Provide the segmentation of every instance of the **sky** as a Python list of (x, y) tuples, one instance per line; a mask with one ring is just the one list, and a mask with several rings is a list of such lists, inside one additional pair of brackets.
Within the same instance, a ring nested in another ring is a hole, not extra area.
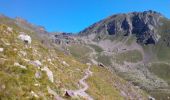
[(140, 11), (153, 10), (161, 13), (165, 16), (169, 18), (170, 18), (170, 0), (0, 0), (0, 14), (3, 14), (12, 18), (19, 17), (23, 18), (27, 20), (31, 23), (44, 26), (49, 32), (78, 32), (82, 30), (92, 24), (111, 15), (119, 13), (125, 13), (129, 12)]

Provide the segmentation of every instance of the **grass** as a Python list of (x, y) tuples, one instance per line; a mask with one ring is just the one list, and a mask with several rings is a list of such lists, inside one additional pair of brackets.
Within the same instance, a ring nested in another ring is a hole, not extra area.
[(169, 94), (167, 91), (152, 91), (150, 94), (156, 98), (158, 100), (168, 100), (170, 96), (170, 92)]
[[(3, 30), (6, 30), (7, 25), (3, 25), (0, 32), (1, 32), (1, 39), (6, 40), (6, 42), (10, 43), (10, 46), (6, 46), (3, 42), (0, 43), (0, 47), (4, 47), (4, 52), (2, 52), (0, 57), (7, 60), (1, 61), (3, 60), (0, 61), (1, 77), (0, 76), (1, 81), (0, 86), (4, 86), (5, 83), (5, 88), (6, 90), (1, 91), (0, 94), (0, 98), (3, 99), (12, 99), (12, 100), (25, 98), (32, 99), (34, 98), (31, 94), (30, 92), (33, 91), (41, 97), (38, 99), (42, 98), (51, 99), (51, 97), (48, 93), (47, 90), (47, 86), (49, 86), (54, 90), (60, 95), (61, 91), (62, 88), (75, 89), (77, 89), (77, 83), (80, 78), (84, 75), (81, 71), (84, 70), (86, 66), (76, 61), (77, 62), (71, 61), (74, 59), (71, 57), (64, 56), (64, 54), (57, 51), (52, 48), (50, 50), (38, 41), (34, 40), (32, 42), (31, 48), (26, 48), (24, 43), (21, 42), (23, 41), (18, 40), (17, 37), (18, 33), (16, 32), (8, 34), (7, 35), (3, 33)], [(52, 70), (54, 74), (54, 79), (55, 79), (57, 83), (51, 83), (48, 78), (45, 72), (41, 72), (43, 71), (39, 70), (41, 73), (41, 78), (36, 80), (35, 75), (36, 71), (39, 71), (36, 67), (25, 61), (22, 59), (35, 60), (40, 60), (44, 66), (48, 66), (50, 70)], [(70, 67), (66, 68), (61, 64), (60, 59), (69, 63)], [(27, 69), (23, 69), (17, 66), (14, 66), (15, 61), (27, 67)], [(24, 51), (28, 54), (26, 56), (22, 56), (19, 51)], [(51, 65), (46, 59), (49, 58), (53, 59), (52, 63), (55, 65)], [(34, 86), (34, 84), (38, 84), (37, 83), (41, 85), (38, 87)], [(59, 60), (55, 58), (56, 57), (59, 56)], [(43, 95), (44, 96), (40, 96), (39, 93)], [(80, 71), (76, 71), (78, 68)], [(16, 51), (14, 49), (15, 47)]]
[[(0, 47), (4, 48), (4, 51), (0, 53), (0, 99), (5, 100), (30, 100), (43, 99), (52, 100), (53, 96), (49, 94), (47, 90), (47, 85), (59, 95), (63, 98), (63, 89), (70, 89), (74, 90), (78, 89), (77, 83), (84, 75), (84, 71), (88, 66), (76, 60), (72, 57), (64, 54), (55, 47), (51, 46), (52, 47), (47, 47), (43, 44), (37, 39), (33, 39), (32, 44), (26, 46), (21, 40), (17, 39), (18, 34), (20, 30), (15, 25), (13, 33), (4, 33), (9, 25), (0, 25)], [(112, 75), (105, 69), (100, 69), (100, 67), (95, 67), (92, 69), (94, 76), (90, 78), (88, 82), (91, 88), (87, 91), (92, 95), (92, 97), (100, 99), (100, 98), (107, 99), (122, 99), (120, 92), (116, 88), (112, 86), (113, 79), (111, 79)], [(74, 45), (70, 47), (71, 53), (78, 58), (82, 58), (91, 51), (90, 49), (84, 46), (80, 45)], [(53, 73), (54, 79), (54, 84), (49, 80), (46, 72), (42, 71), (28, 61), (25, 61), (25, 59), (32, 61), (39, 60), (42, 64), (41, 68), (45, 67), (45, 66), (49, 68)], [(14, 66), (15, 61), (22, 65), (28, 69), (23, 69), (18, 66)], [(38, 70), (41, 74), (41, 78), (35, 78), (35, 74)], [(40, 97), (38, 98), (34, 97), (31, 93), (32, 90)], [(31, 36), (34, 36), (32, 32), (21, 30)], [(27, 55), (25, 56), (20, 53), (20, 51), (24, 51)], [(70, 66), (63, 65), (63, 61), (67, 62)], [(9, 46), (4, 43), (4, 41), (10, 43)], [(47, 60), (51, 58), (51, 62)], [(35, 84), (39, 84), (39, 86), (35, 86)], [(80, 50), (82, 52), (76, 52)]]
[(101, 54), (98, 54), (97, 57), (97, 61), (100, 62), (106, 66), (111, 66), (112, 65), (111, 58), (113, 57)]
[[(76, 57), (79, 58), (83, 57), (89, 53), (90, 53), (91, 50), (89, 50), (91, 49), (83, 45), (71, 45), (69, 48), (71, 54)], [(79, 51), (81, 52), (76, 52)]]
[[(87, 92), (94, 97), (95, 100), (124, 100), (125, 98), (121, 96), (120, 91), (124, 90), (130, 94), (133, 94), (133, 92), (132, 92), (134, 87), (132, 86), (128, 86), (126, 82), (126, 81), (119, 77), (109, 71), (107, 70), (109, 69), (102, 68), (95, 66), (94, 65), (91, 69), (92, 73), (93, 71), (93, 76), (89, 77), (87, 80), (88, 83), (90, 87)], [(141, 95), (146, 99), (143, 100), (147, 99), (144, 97), (147, 97), (147, 94), (142, 91), (140, 91)], [(119, 83), (119, 86), (115, 86), (115, 84), (116, 84)], [(131, 98), (127, 98), (125, 99), (129, 99)], [(121, 87), (122, 89), (119, 88)]]
[(72, 55), (73, 56), (78, 60), (84, 63), (86, 63), (90, 61), (88, 57), (89, 57), (89, 55), (92, 51), (90, 48), (84, 45), (72, 45), (68, 47), (69, 50)]
[[(155, 53), (157, 57), (158, 60), (161, 61), (165, 61), (169, 62), (170, 60), (169, 61), (170, 57), (170, 44), (169, 46), (170, 42), (170, 26), (169, 28), (170, 24), (170, 21), (167, 19), (161, 19), (162, 26), (159, 27), (158, 30), (159, 35), (161, 35), (161, 38), (160, 38), (158, 43), (156, 45), (152, 46), (152, 50), (151, 51)], [(150, 46), (149, 44), (148, 46)]]
[(136, 37), (132, 35), (133, 36), (130, 36), (126, 43), (126, 45), (129, 45), (127, 46), (131, 45), (135, 40), (136, 42)]
[(170, 84), (170, 75), (169, 71), (170, 69), (170, 65), (169, 65), (162, 63), (153, 63), (150, 68), (151, 73), (152, 72), (159, 77), (165, 80)]
[(123, 97), (120, 95), (119, 90), (118, 90), (114, 87), (113, 86), (114, 82), (114, 78), (112, 77), (113, 75), (105, 69), (101, 69), (98, 67), (93, 67), (92, 69), (93, 73), (94, 71), (93, 76), (89, 77), (89, 79), (87, 80), (89, 84), (89, 85), (91, 88), (87, 90), (89, 91), (86, 91), (94, 97), (94, 99), (99, 100), (99, 99), (104, 100), (123, 100)]
[(90, 45), (96, 52), (100, 53), (104, 50), (102, 48), (96, 45), (92, 44), (90, 44)]
[(140, 61), (142, 61), (143, 58), (141, 53), (137, 50), (133, 50), (131, 51), (127, 51), (122, 53), (116, 54), (117, 55), (113, 58), (115, 59), (117, 63), (123, 63), (123, 61), (132, 62), (132, 63), (136, 63)]

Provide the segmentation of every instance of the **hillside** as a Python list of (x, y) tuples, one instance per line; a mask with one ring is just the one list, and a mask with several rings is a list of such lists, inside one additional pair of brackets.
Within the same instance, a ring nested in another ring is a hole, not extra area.
[(84, 63), (90, 62), (96, 65), (108, 68), (114, 73), (128, 81), (132, 82), (135, 86), (139, 86), (141, 88), (146, 91), (157, 99), (160, 100), (168, 99), (170, 96), (169, 91), (170, 93), (169, 82), (170, 78), (168, 73), (170, 65), (170, 48), (169, 44), (170, 32), (170, 20), (158, 12), (149, 10), (150, 11), (139, 12), (135, 12), (123, 14), (119, 14), (113, 15), (98, 22), (90, 26), (80, 32), (77, 37), (74, 36), (76, 44), (71, 42), (65, 45), (61, 44), (64, 48), (64, 50), (74, 56), (78, 60)]
[(121, 78), (107, 69), (88, 63), (82, 63), (78, 61), (73, 57), (62, 51), (59, 45), (52, 43), (49, 35), (45, 34), (37, 33), (36, 28), (32, 28), (32, 25), (28, 24), (24, 22), (24, 26), (19, 24), (17, 20), (9, 18), (5, 16), (1, 16), (0, 19), (0, 69), (0, 99), (5, 100), (31, 100), (29, 99), (38, 100), (64, 100), (62, 99), (75, 100), (89, 99), (105, 100), (112, 99), (110, 100), (138, 99), (147, 100), (148, 96), (145, 92), (137, 87)]

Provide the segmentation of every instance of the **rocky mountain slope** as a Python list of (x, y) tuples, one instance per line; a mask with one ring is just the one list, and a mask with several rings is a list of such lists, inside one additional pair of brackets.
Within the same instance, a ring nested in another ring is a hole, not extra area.
[(134, 99), (138, 99), (147, 100), (148, 97), (146, 93), (137, 87), (121, 78), (114, 73), (110, 71), (106, 68), (99, 67), (95, 65), (89, 63), (85, 64), (80, 62), (76, 59), (70, 55), (61, 51), (61, 47), (53, 43), (49, 35), (38, 32), (37, 34), (37, 30), (32, 24), (30, 29), (30, 24), (18, 22), (18, 20), (8, 18), (8, 17), (1, 15), (0, 18), (0, 99), (5, 100), (31, 100), (29, 99), (38, 100), (61, 100), (65, 99), (72, 100), (80, 100), (84, 99), (99, 100), (113, 100)]
[(165, 17), (161, 14), (157, 12), (149, 10), (151, 11), (138, 12), (134, 12), (125, 14), (119, 14), (111, 16), (96, 23), (87, 28), (79, 33), (77, 37), (75, 37), (78, 42), (75, 44), (68, 44), (64, 46), (65, 50), (72, 55), (78, 60), (84, 63), (89, 62), (99, 66), (108, 68), (114, 73), (131, 82), (135, 85), (138, 86), (159, 100), (164, 100), (169, 99), (170, 95), (170, 85), (169, 87), (170, 81), (169, 75), (170, 61), (170, 48), (169, 43), (170, 43), (169, 39), (170, 35), (170, 20)]
[(150, 44), (150, 43), (154, 43), (158, 42), (159, 38), (160, 38), (158, 32), (157, 28), (161, 25), (160, 20), (160, 19), (164, 17), (161, 14), (154, 11), (147, 11), (143, 12), (136, 12), (125, 14), (121, 14), (110, 16), (110, 17), (103, 20), (97, 23), (96, 23), (88, 28), (87, 28), (81, 32), (80, 31), (80, 35), (84, 35), (86, 36), (92, 34), (97, 34), (98, 37), (96, 38), (104, 38), (103, 35), (111, 35), (113, 36), (118, 35), (129, 36), (133, 34), (135, 34), (139, 43)]

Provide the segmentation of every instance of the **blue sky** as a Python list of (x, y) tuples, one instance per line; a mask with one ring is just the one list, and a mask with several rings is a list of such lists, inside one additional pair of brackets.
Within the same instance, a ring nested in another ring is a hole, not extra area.
[(13, 18), (17, 16), (21, 17), (28, 20), (30, 22), (35, 24), (44, 26), (48, 31), (57, 31), (74, 32), (78, 32), (92, 24), (104, 18), (117, 13), (123, 13), (136, 11), (153, 10), (160, 12), (167, 17), (170, 18), (170, 0), (0, 0), (0, 13), (4, 14)]

